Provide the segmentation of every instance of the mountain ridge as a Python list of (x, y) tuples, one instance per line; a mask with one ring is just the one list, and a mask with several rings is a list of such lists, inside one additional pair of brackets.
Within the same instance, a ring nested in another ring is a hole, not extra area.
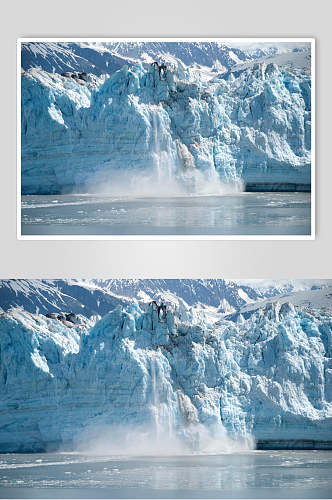
[[(205, 308), (212, 307), (215, 313), (221, 315), (252, 307), (251, 304), (260, 303), (277, 300), (281, 296), (286, 296), (293, 293), (297, 294), (296, 283), (286, 282), (279, 287), (274, 284), (259, 288), (221, 279), (82, 279), (28, 280), (20, 279), (0, 280), (0, 306), (4, 311), (12, 307), (21, 307), (32, 313), (73, 312), (88, 317), (105, 314), (118, 305), (129, 305), (136, 301), (142, 305), (157, 299), (162, 300), (166, 303), (176, 303), (176, 298), (181, 299), (188, 307)], [(309, 290), (312, 286), (323, 288), (322, 293), (328, 293), (328, 284), (312, 284), (310, 280), (307, 286)]]
[(46, 71), (61, 73), (67, 71), (86, 71), (97, 75), (110, 74), (120, 69), (125, 64), (132, 65), (140, 62), (147, 66), (154, 61), (161, 62), (171, 59), (179, 59), (186, 65), (198, 64), (212, 67), (217, 60), (225, 71), (237, 63), (252, 58), (241, 50), (236, 48), (231, 48), (219, 42), (129, 42), (90, 43), (74, 42), (22, 42), (21, 65), (24, 70), (38, 66)]

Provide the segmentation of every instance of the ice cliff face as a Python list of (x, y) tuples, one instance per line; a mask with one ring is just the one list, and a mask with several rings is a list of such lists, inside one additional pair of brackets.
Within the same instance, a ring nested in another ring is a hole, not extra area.
[(225, 444), (227, 436), (251, 436), (260, 441), (278, 440), (289, 443), (298, 440), (331, 441), (332, 421), (332, 317), (327, 313), (298, 308), (290, 304), (269, 304), (245, 321), (240, 316), (237, 323), (221, 320), (215, 324), (209, 324), (188, 307), (176, 312), (152, 302), (144, 312), (136, 304), (125, 310), (119, 307), (94, 324), (80, 316), (54, 316), (49, 318), (14, 309), (0, 317), (1, 342), (0, 407), (0, 451), (42, 450), (60, 446), (72, 446), (92, 435), (98, 438), (106, 428), (138, 429), (147, 426), (171, 438), (175, 436), (196, 449), (200, 448), (202, 437), (208, 435), (211, 443), (221, 436)]
[(22, 74), (22, 194), (55, 193), (79, 190), (95, 191), (102, 190), (119, 194), (151, 194), (152, 185), (155, 193), (218, 193), (225, 191), (225, 186), (240, 187), (242, 182), (254, 185), (263, 183), (297, 185), (310, 185), (310, 129), (311, 123), (310, 76), (279, 69), (274, 65), (258, 65), (241, 73), (236, 79), (232, 74), (228, 79), (216, 78), (208, 82), (200, 80), (199, 73), (193, 72), (178, 62), (172, 68), (153, 64), (146, 70), (140, 65), (129, 68), (125, 66), (105, 81), (95, 79), (93, 84), (34, 69)]

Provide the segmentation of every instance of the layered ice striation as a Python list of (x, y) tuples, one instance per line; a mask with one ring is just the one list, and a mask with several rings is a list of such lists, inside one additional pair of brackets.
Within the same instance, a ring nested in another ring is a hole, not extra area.
[(322, 447), (331, 444), (332, 428), (332, 318), (329, 312), (295, 307), (291, 304), (268, 304), (245, 321), (240, 315), (236, 322), (224, 320), (210, 323), (188, 306), (175, 309), (152, 302), (143, 310), (136, 303), (125, 308), (119, 306), (97, 322), (74, 314), (50, 314), (46, 316), (29, 313), (17, 308), (2, 314), (0, 319), (1, 347), (0, 450), (4, 452), (33, 451), (59, 448), (97, 446), (97, 451), (125, 451), (124, 440), (131, 450), (140, 450), (139, 443), (153, 443), (158, 454), (176, 445), (188, 451), (218, 451), (232, 448), (234, 442), (248, 444), (249, 435), (260, 443), (272, 443), (285, 446), (310, 442)]
[(178, 61), (170, 65), (153, 63), (145, 69), (140, 63), (131, 67), (124, 66), (109, 77), (63, 76), (34, 68), (22, 73), (22, 194), (50, 194), (75, 191), (104, 192), (129, 195), (209, 194), (217, 194), (242, 189), (243, 183), (254, 188), (310, 189), (311, 85), (310, 75), (280, 68), (273, 64), (258, 64), (237, 74), (218, 75), (207, 81)]

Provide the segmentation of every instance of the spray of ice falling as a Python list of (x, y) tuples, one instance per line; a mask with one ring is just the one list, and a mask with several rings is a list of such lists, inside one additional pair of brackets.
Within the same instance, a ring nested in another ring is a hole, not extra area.
[(160, 117), (157, 105), (153, 110), (152, 114), (153, 136), (153, 153), (155, 177), (157, 183), (158, 189), (166, 190), (170, 189), (174, 190), (175, 184), (174, 174), (175, 166), (171, 151), (170, 139), (167, 137), (166, 150), (162, 147), (161, 143), (166, 141), (162, 141), (161, 132), (160, 128), (164, 125)]
[(154, 194), (158, 193), (163, 196), (184, 195), (220, 195), (237, 193), (243, 191), (243, 186), (238, 177), (235, 170), (222, 181), (218, 173), (213, 165), (205, 173), (196, 168), (193, 156), (185, 145), (178, 140), (174, 142), (173, 146), (176, 148), (178, 161), (182, 168), (177, 168), (177, 163), (172, 153), (172, 140), (171, 135), (166, 135), (163, 131), (168, 126), (163, 122), (162, 109), (157, 106), (152, 106), (152, 145), (153, 167), (153, 186)]
[(156, 374), (156, 358), (154, 353), (151, 359), (151, 366), (152, 388), (152, 404), (154, 430), (157, 443), (159, 440), (160, 436), (159, 401), (159, 397), (157, 385)]
[(157, 178), (158, 185), (160, 184), (161, 178), (160, 154), (160, 143), (158, 135), (158, 129), (157, 122), (156, 113), (153, 113), (153, 127), (154, 147), (154, 159), (155, 167)]
[[(160, 391), (162, 388), (162, 384), (163, 374), (158, 373), (161, 367), (158, 363), (158, 357), (159, 351), (152, 353), (150, 360), (150, 364), (152, 388), (152, 393), (151, 398), (152, 408), (153, 434), (157, 443), (163, 443), (165, 439), (172, 441), (175, 439), (174, 432), (174, 417), (170, 408), (171, 404), (167, 399), (167, 390), (163, 392), (162, 398), (160, 395)], [(166, 394), (166, 401), (163, 400)]]

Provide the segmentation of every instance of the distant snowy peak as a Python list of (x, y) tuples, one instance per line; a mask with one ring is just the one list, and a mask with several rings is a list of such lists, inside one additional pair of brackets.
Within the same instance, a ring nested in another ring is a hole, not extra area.
[(218, 66), (223, 72), (235, 65), (252, 58), (239, 49), (229, 47), (219, 42), (138, 42), (87, 43), (59, 42), (26, 42), (22, 44), (21, 58), (21, 65), (24, 70), (34, 67), (39, 67), (46, 71), (59, 73), (67, 71), (83, 71), (97, 75), (113, 73), (126, 64), (130, 66), (139, 63), (148, 65), (155, 61), (173, 63), (178, 59), (186, 66), (197, 65), (210, 68)]
[(28, 43), (23, 43), (21, 47), (21, 63), (22, 69), (27, 70), (34, 67), (39, 67), (46, 71), (53, 73), (53, 72), (74, 71), (80, 68), (81, 70), (91, 72), (96, 68), (89, 61), (75, 54), (70, 48), (69, 44), (63, 43), (39, 42), (30, 42)]
[(51, 73), (74, 72), (85, 72), (94, 74), (98, 76), (102, 74), (111, 74), (120, 69), (125, 65), (131, 66), (141, 64), (146, 67), (154, 62), (176, 65), (178, 60), (186, 67), (199, 69), (206, 73), (209, 69), (209, 78), (213, 76), (210, 72), (226, 73), (230, 71), (241, 71), (250, 67), (257, 62), (273, 62), (278, 65), (309, 72), (310, 68), (310, 49), (308, 45), (292, 48), (291, 43), (284, 48), (255, 44), (252, 49), (241, 48), (219, 42), (174, 42), (146, 42), (142, 41), (114, 42), (22, 42), (21, 53), (21, 68), (27, 70), (34, 67), (38, 67)]
[[(167, 279), (107, 279), (70, 279), (66, 280), (0, 280), (0, 307), (5, 311), (13, 307), (20, 307), (32, 313), (40, 313), (44, 314), (70, 312), (88, 317), (99, 315), (103, 316), (119, 305), (127, 307), (137, 301), (143, 308), (150, 302), (156, 300), (172, 306), (185, 314), (191, 308), (195, 308), (195, 315), (216, 321), (225, 315), (230, 315), (240, 311), (244, 311), (256, 309), (267, 302), (273, 300), (287, 299), (291, 296), (295, 296), (296, 284), (290, 282), (263, 288), (248, 285), (220, 279)], [(326, 286), (323, 290), (327, 298), (330, 290)]]
[(52, 313), (71, 312), (89, 317), (100, 314), (104, 315), (119, 304), (125, 305), (130, 302), (124, 297), (119, 298), (116, 294), (104, 291), (97, 287), (93, 287), (88, 283), (83, 284), (77, 280), (0, 280), (0, 307), (5, 311), (14, 307), (21, 307), (25, 310), (34, 313), (39, 313), (43, 314)]
[(237, 310), (245, 304), (257, 301), (263, 296), (260, 291), (256, 291), (249, 286), (240, 285), (220, 279), (208, 280), (192, 280), (188, 279), (176, 280), (146, 279), (120, 280), (116, 279), (104, 280), (81, 280), (72, 279), (68, 280), (0, 280), (0, 307), (4, 310), (19, 306), (32, 313), (39, 312), (45, 314), (49, 313), (72, 312), (90, 317), (97, 314), (104, 315), (119, 304), (124, 306), (136, 301), (143, 305), (155, 300), (171, 305), (181, 310), (193, 307), (200, 310), (204, 310), (206, 315), (218, 315), (229, 314)]
[(241, 307), (236, 312), (225, 315), (225, 318), (230, 320), (237, 321), (242, 317), (246, 319), (256, 314), (262, 314), (262, 311), (270, 310), (270, 308), (278, 310), (285, 304), (290, 304), (300, 309), (305, 308), (308, 312), (317, 311), (327, 311), (330, 315), (332, 311), (332, 286), (331, 282), (321, 287), (315, 285), (307, 289), (297, 290), (291, 283), (289, 287), (280, 288), (280, 293), (273, 296), (268, 295), (269, 291), (272, 292), (272, 288), (267, 291), (267, 297), (256, 301), (248, 302)]
[(274, 55), (278, 53), (279, 53), (277, 48), (275, 47), (269, 47), (265, 48), (259, 47), (260, 48), (255, 48), (251, 50), (244, 50), (245, 53), (255, 59), (259, 59), (260, 58)]
[(21, 53), (21, 65), (22, 69), (27, 70), (34, 67), (38, 67), (50, 73), (75, 72), (82, 71), (100, 76), (102, 74), (110, 74), (122, 68), (125, 64), (132, 63), (137, 63), (137, 61), (132, 61), (123, 58), (106, 50), (102, 51), (99, 47), (91, 47), (86, 44), (57, 42), (59, 43), (39, 42), (27, 42), (22, 44)]
[(301, 50), (286, 52), (277, 52), (270, 54), (264, 54), (264, 51), (258, 51), (257, 56), (250, 60), (242, 61), (238, 64), (232, 66), (229, 71), (236, 74), (249, 69), (253, 69), (256, 64), (267, 65), (271, 63), (289, 71), (293, 71), (307, 74), (311, 74), (311, 49), (306, 50)]
[(142, 60), (143, 55), (148, 55), (153, 59), (159, 61), (164, 58), (171, 57), (178, 59), (185, 65), (190, 66), (196, 63), (202, 66), (212, 67), (217, 61), (224, 67), (229, 68), (236, 64), (251, 57), (239, 49), (232, 49), (228, 46), (220, 42), (172, 42), (123, 42), (104, 44), (119, 56)]

